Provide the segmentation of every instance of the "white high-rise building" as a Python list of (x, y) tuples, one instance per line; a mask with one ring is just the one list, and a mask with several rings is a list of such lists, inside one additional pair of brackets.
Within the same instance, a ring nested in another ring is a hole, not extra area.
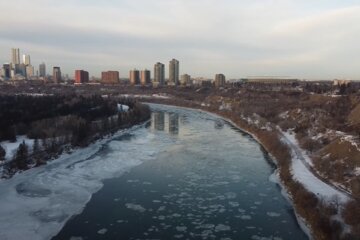
[(30, 56), (31, 55), (24, 54), (23, 57), (23, 62), (26, 66), (31, 65)]
[(20, 52), (19, 48), (12, 48), (12, 62), (11, 62), (13, 65), (18, 64), (20, 64)]
[(27, 65), (26, 68), (26, 75), (27, 79), (31, 79), (34, 75), (34, 67), (31, 65)]

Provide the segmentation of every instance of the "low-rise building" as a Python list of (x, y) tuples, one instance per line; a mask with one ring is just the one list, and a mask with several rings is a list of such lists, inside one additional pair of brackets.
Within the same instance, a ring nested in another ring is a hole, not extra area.
[(102, 72), (102, 76), (101, 81), (103, 84), (119, 84), (120, 82), (119, 72), (117, 71), (105, 71), (107, 72)]
[(87, 71), (81, 70), (76, 70), (75, 73), (75, 83), (77, 84), (88, 83), (89, 81), (89, 73)]

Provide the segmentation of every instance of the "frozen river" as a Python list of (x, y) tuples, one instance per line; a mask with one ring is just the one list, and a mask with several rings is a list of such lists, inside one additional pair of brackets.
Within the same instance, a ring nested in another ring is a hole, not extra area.
[(64, 156), (48, 165), (22, 173), (9, 180), (0, 182), (0, 239), (54, 239), (58, 240), (103, 239), (253, 239), (308, 239), (297, 224), (291, 205), (282, 196), (279, 187), (270, 179), (274, 170), (268, 158), (255, 140), (218, 118), (199, 111), (156, 105), (152, 105), (153, 110), (151, 123), (118, 134), (113, 138)]

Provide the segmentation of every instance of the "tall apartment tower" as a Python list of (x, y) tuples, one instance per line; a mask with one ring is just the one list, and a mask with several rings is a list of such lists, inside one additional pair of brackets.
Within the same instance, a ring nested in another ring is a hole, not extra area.
[(18, 64), (20, 64), (20, 52), (19, 48), (12, 48), (12, 62), (11, 62), (13, 65)]
[(145, 69), (146, 70), (141, 71), (140, 77), (140, 81), (142, 85), (147, 85), (151, 83), (151, 72), (149, 70)]
[(179, 61), (175, 59), (172, 59), (169, 63), (169, 85), (178, 85), (179, 81)]
[(39, 66), (39, 77), (46, 77), (46, 67), (45, 63), (41, 63)]
[(130, 82), (132, 85), (136, 85), (140, 84), (140, 74), (138, 70), (134, 69), (135, 70), (131, 70), (130, 73)]
[(56, 83), (60, 83), (61, 81), (61, 72), (60, 67), (53, 67), (53, 82)]
[(11, 65), (9, 64), (3, 64), (3, 75), (5, 78), (6, 79), (10, 79), (11, 77)]
[(159, 85), (164, 85), (165, 79), (165, 65), (159, 62), (154, 65), (154, 85), (158, 86)]
[(223, 74), (216, 74), (215, 77), (215, 87), (221, 87), (225, 86), (226, 82), (225, 75)]

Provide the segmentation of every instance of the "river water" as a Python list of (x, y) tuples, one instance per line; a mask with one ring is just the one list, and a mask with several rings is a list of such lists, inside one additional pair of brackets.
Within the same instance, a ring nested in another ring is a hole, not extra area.
[[(87, 164), (75, 162), (86, 170), (91, 164), (91, 172), (96, 172), (93, 161), (102, 162), (96, 165), (101, 171), (108, 163), (113, 169), (112, 175), (100, 176), (102, 185), (87, 204), (80, 214), (73, 216), (53, 240), (73, 239), (220, 239), (224, 240), (237, 239), (293, 239), (308, 239), (297, 224), (292, 207), (281, 194), (279, 186), (270, 179), (274, 169), (269, 158), (256, 141), (219, 118), (199, 111), (151, 104), (153, 110), (151, 123), (140, 128), (127, 132), (104, 144), (99, 151), (86, 160)], [(114, 161), (129, 161), (138, 163), (124, 171), (119, 169)]]

